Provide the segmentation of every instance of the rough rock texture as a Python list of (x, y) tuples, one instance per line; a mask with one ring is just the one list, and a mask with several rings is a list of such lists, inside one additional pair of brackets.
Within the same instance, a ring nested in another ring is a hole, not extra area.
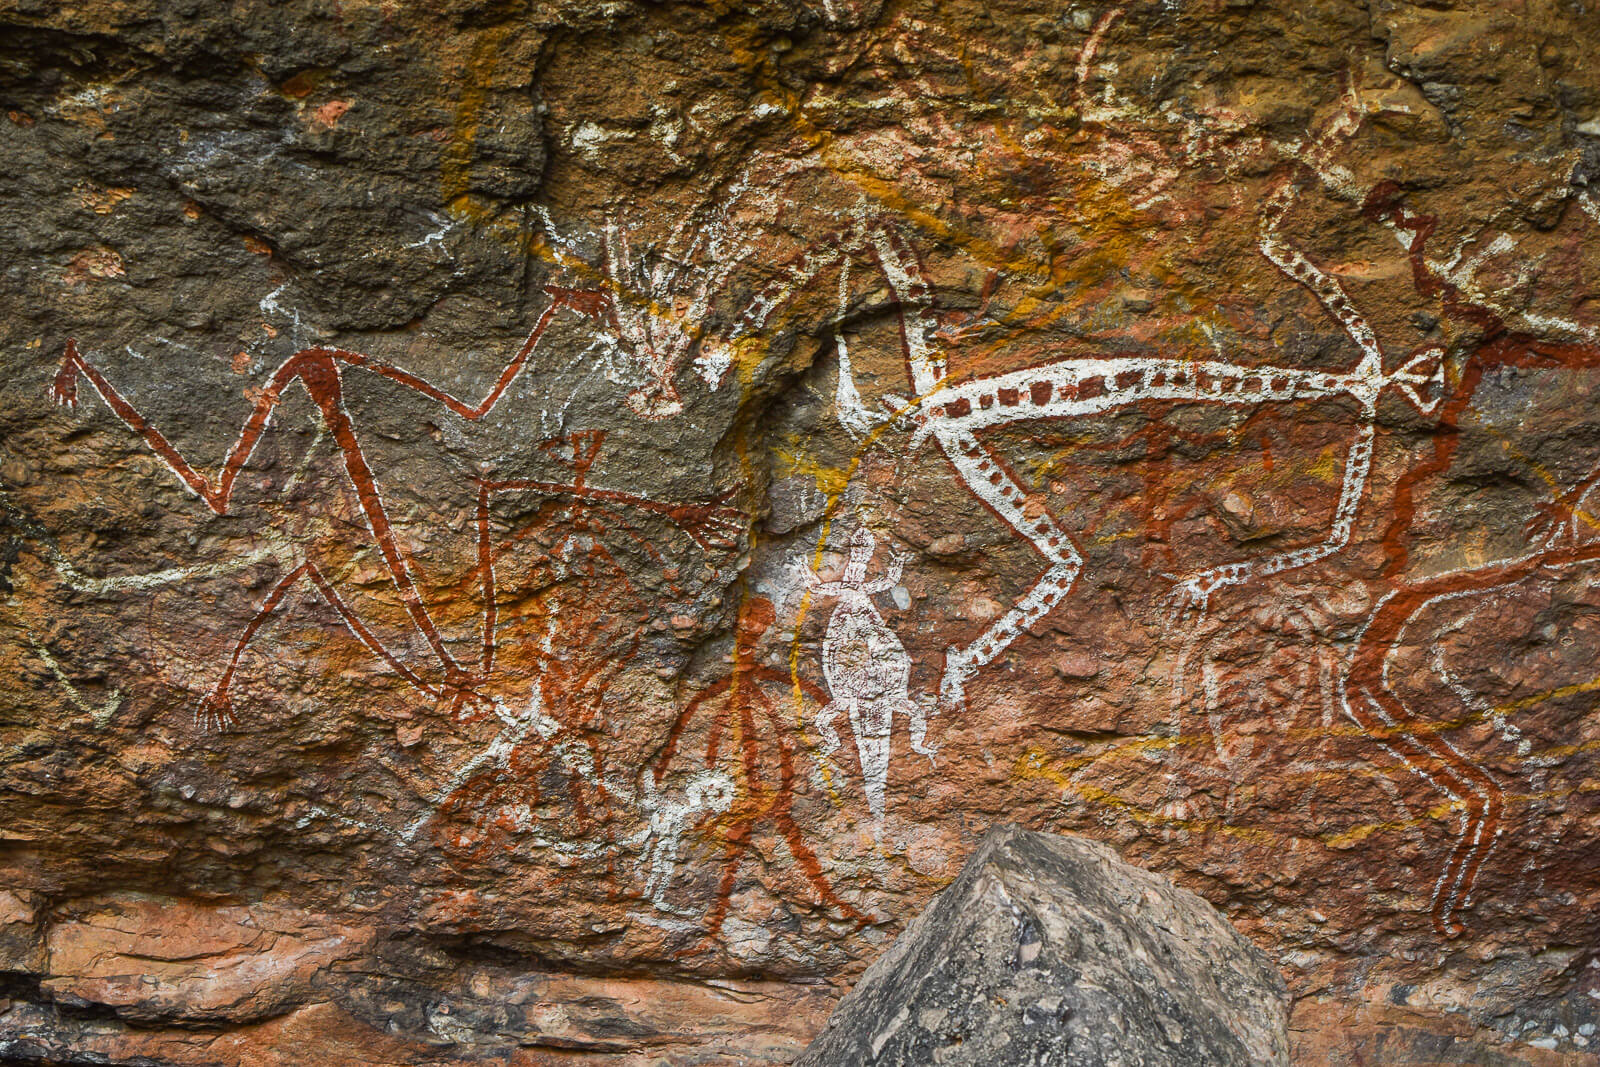
[(1279, 963), (1305, 1019), (1347, 1019), (1349, 1034), (1302, 1027), (1305, 1060), (1474, 1048), (1592, 1063), (1599, 1012), (1600, 503), (1600, 18), (1590, 0), (1259, 0), (785, 2), (0, 0), (0, 946), (7, 1055), (259, 1063), (269, 1045), (400, 1063), (611, 1055), (678, 1062), (782, 1060), (804, 1047), (836, 998), (997, 822), (1092, 835), (1210, 900)]
[(1288, 994), (1273, 964), (1205, 901), (1158, 876), (1122, 862), (1110, 847), (1094, 841), (1019, 830), (1014, 824), (990, 831), (958, 876), (865, 972), (795, 1067), (859, 1064), (905, 1065), (966, 1064), (1000, 1067), (1049, 1064), (1077, 1067), (1289, 1063)]

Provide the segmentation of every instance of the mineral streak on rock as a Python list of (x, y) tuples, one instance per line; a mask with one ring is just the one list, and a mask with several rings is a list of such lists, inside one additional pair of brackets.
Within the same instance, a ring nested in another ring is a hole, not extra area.
[(1167, 1067), (1228, 1064), (1289, 1065), (1288, 994), (1271, 960), (1202, 899), (1159, 876), (1122, 862), (1108, 846), (1090, 840), (1023, 831), (1010, 824), (987, 834), (958, 876), (865, 972), (795, 1067), (859, 1064), (914, 1067), (927, 1064), (1019, 1065), (1058, 1064), (1064, 1067)]
[(997, 822), (1092, 836), (1208, 899), (1277, 962), (1297, 1003), (1296, 1055), (1308, 1063), (1463, 1058), (1595, 1063), (1600, 621), (1600, 22), (1579, 2), (1002, 2), (508, 3), (291, 0), (270, 6), (8, 0), (0, 14), (0, 1006), (0, 1056), (137, 1062), (540, 1062), (568, 1054), (675, 1063), (792, 1059), (839, 996)]

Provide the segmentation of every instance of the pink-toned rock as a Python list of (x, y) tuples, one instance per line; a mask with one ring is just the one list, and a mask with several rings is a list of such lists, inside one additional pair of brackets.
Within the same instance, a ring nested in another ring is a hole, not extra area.
[(362, 955), (373, 935), (373, 930), (333, 923), (293, 908), (262, 904), (251, 906), (208, 906), (189, 901), (129, 896), (75, 903), (65, 917), (51, 923), (46, 940), (46, 959), (41, 987), (59, 1001), (109, 1007), (120, 1016), (143, 1023), (177, 1020), (188, 1022), (243, 1022), (277, 1015), (310, 996), (315, 979), (337, 962)]
[[(1356, 1003), (1323, 997), (1306, 999), (1297, 1004), (1290, 1023), (1293, 1061), (1296, 1067), (1431, 1067), (1448, 1064), (1476, 1064), (1485, 1067), (1598, 1067), (1600, 1052), (1584, 1051), (1590, 1039), (1570, 1028), (1559, 1038), (1552, 1034), (1512, 1041), (1477, 1029), (1459, 1015), (1417, 1011), (1392, 1005)], [(1583, 1043), (1575, 1047), (1573, 1037)]]
[(46, 956), (42, 939), (41, 908), (45, 898), (26, 890), (0, 890), (0, 970), (28, 973), (38, 973)]

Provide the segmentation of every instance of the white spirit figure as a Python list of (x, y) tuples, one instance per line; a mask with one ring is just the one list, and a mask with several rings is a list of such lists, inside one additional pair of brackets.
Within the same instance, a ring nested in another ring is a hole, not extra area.
[(648, 770), (643, 774), (639, 798), (641, 806), (648, 816), (647, 846), (640, 863), (649, 862), (649, 875), (643, 891), (657, 909), (669, 913), (690, 916), (699, 914), (668, 903), (667, 893), (681, 855), (680, 839), (685, 829), (700, 818), (728, 811), (734, 799), (735, 785), (726, 774), (715, 770), (701, 771), (689, 780), (680, 799), (658, 791), (653, 775)]
[[(1301, 163), (1266, 196), (1260, 211), (1259, 250), (1286, 278), (1308, 290), (1362, 354), (1349, 368), (1329, 369), (1147, 354), (1108, 357), (1095, 353), (1074, 354), (1005, 373), (960, 377), (950, 373), (930, 285), (915, 251), (892, 222), (859, 214), (852, 224), (798, 257), (747, 308), (734, 334), (759, 332), (771, 314), (818, 276), (864, 254), (875, 261), (899, 311), (906, 368), (914, 394), (910, 399), (882, 396), (888, 415), (868, 411), (851, 381), (848, 352), (840, 347), (840, 377), (835, 398), (841, 425), (858, 439), (893, 418), (911, 424), (913, 451), (931, 439), (973, 496), (1043, 557), (1049, 566), (1017, 600), (968, 645), (948, 648), (938, 701), (949, 711), (965, 707), (967, 684), (1069, 595), (1086, 563), (1069, 531), (1026, 489), (998, 449), (979, 438), (985, 432), (1027, 422), (1081, 419), (1154, 401), (1241, 409), (1340, 401), (1354, 409), (1354, 429), (1332, 518), (1321, 541), (1267, 555), (1213, 566), (1177, 578), (1171, 599), (1178, 616), (1194, 608), (1203, 613), (1216, 591), (1313, 564), (1343, 551), (1349, 544), (1371, 469), (1379, 398), (1391, 392), (1426, 416), (1437, 408), (1444, 386), (1444, 349), (1424, 346), (1391, 371), (1375, 334), (1337, 278), (1285, 243), (1278, 231), (1308, 176), (1327, 174), (1332, 147), (1355, 131), (1364, 108), (1352, 93), (1338, 113), (1295, 152)], [(841, 319), (848, 286), (841, 280)]]
[[(1002, 456), (978, 437), (980, 432), (1025, 422), (1084, 418), (1152, 401), (1248, 408), (1343, 399), (1356, 408), (1356, 423), (1330, 528), (1322, 541), (1270, 555), (1211, 567), (1178, 579), (1172, 596), (1180, 615), (1189, 606), (1204, 611), (1216, 590), (1309, 565), (1338, 553), (1348, 545), (1371, 468), (1379, 397), (1391, 390), (1425, 415), (1435, 410), (1443, 381), (1443, 350), (1435, 345), (1413, 354), (1398, 368), (1388, 372), (1375, 335), (1336, 279), (1279, 241), (1275, 229), (1293, 201), (1297, 186), (1290, 180), (1268, 201), (1262, 213), (1261, 252), (1280, 270), (1313, 292), (1363, 354), (1355, 367), (1339, 370), (1156, 356), (1073, 356), (1009, 372), (962, 379), (949, 375), (933, 310), (933, 291), (912, 248), (890, 225), (864, 224), (851, 240), (871, 250), (900, 310), (905, 358), (915, 396), (912, 400), (884, 396), (891, 418), (903, 418), (913, 426), (912, 450), (932, 439), (971, 493), (1041, 554), (1050, 565), (1029, 590), (966, 647), (948, 649), (939, 702), (951, 711), (965, 707), (965, 685), (1068, 595), (1085, 565), (1075, 541), (1048, 510), (1037, 506)], [(852, 245), (842, 240), (840, 246), (811, 255), (745, 315), (757, 327), (770, 309), (806, 279), (839, 261)], [(845, 427), (858, 435), (870, 424), (853, 385), (840, 385), (838, 397)]]
[(893, 716), (897, 711), (909, 717), (912, 749), (931, 758), (937, 749), (925, 743), (926, 721), (924, 710), (909, 695), (910, 657), (873, 603), (871, 598), (898, 585), (904, 561), (901, 557), (892, 558), (885, 576), (869, 582), (865, 579), (877, 542), (869, 528), (860, 525), (852, 536), (848, 563), (840, 580), (826, 583), (808, 569), (806, 583), (814, 596), (837, 598), (839, 602), (829, 619), (822, 648), (824, 674), (832, 701), (820, 710), (814, 724), (824, 743), (823, 756), (835, 751), (841, 742), (832, 724), (840, 709), (846, 711), (856, 740), (866, 796), (873, 815), (881, 819), (891, 750)]

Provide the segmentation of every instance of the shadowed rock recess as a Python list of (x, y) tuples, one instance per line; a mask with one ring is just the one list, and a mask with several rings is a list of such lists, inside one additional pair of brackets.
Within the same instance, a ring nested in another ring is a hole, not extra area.
[(999, 823), (1091, 837), (1206, 899), (1274, 962), (1292, 994), (1291, 1057), (1301, 1063), (1600, 1064), (1600, 492), (1600, 16), (1591, 0), (806, 0), (688, 3), (617, 0), (0, 0), (0, 1061), (123, 1064), (785, 1064), (810, 1045), (839, 999)]
[(1023, 831), (1008, 825), (988, 834), (961, 873), (866, 972), (795, 1067), (865, 1064), (911, 1067), (933, 1064), (1012, 1065), (1060, 1064), (1064, 1067), (1174, 1067), (1178, 1065), (1289, 1065), (1288, 1000), (1282, 979), (1268, 958), (1240, 935), (1205, 901), (1158, 876), (1121, 862), (1112, 849), (1098, 842)]

